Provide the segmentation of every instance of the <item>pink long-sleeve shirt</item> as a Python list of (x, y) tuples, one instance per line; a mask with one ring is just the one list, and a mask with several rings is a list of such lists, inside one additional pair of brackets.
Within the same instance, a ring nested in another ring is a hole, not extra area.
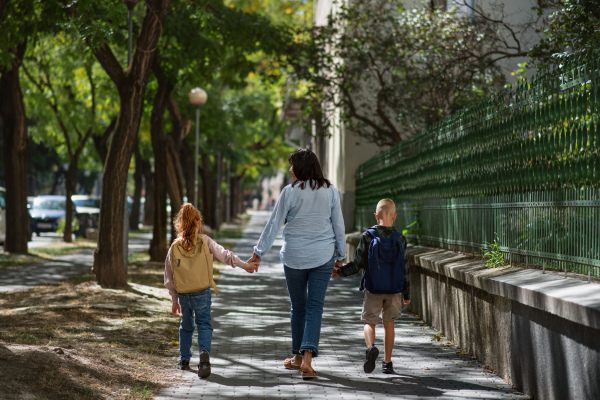
[[(231, 251), (226, 249), (208, 236), (203, 234), (201, 237), (206, 243), (210, 252), (213, 256), (213, 260), (235, 267), (243, 268), (246, 263)], [(170, 247), (165, 262), (164, 283), (172, 298), (172, 303), (178, 303), (178, 294), (175, 289), (172, 270), (170, 260), (171, 249)]]

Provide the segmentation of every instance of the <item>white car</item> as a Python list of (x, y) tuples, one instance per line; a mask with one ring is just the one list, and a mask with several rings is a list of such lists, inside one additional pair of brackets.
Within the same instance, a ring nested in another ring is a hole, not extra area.
[(66, 198), (65, 196), (53, 195), (43, 195), (35, 197), (30, 213), (33, 219), (34, 225), (34, 231), (39, 237), (42, 232), (56, 232), (60, 221), (65, 219)]
[(98, 197), (87, 195), (72, 195), (71, 198), (75, 206), (75, 215), (79, 221), (79, 229), (74, 233), (78, 236), (86, 237), (87, 228), (98, 228), (100, 209), (100, 198)]

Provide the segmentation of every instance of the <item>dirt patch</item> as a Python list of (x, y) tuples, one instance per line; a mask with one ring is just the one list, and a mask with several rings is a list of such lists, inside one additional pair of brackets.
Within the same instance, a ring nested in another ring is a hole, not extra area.
[(129, 266), (130, 287), (126, 290), (103, 289), (94, 282), (92, 275), (85, 275), (58, 285), (40, 286), (32, 289), (0, 294), (0, 391), (3, 399), (94, 399), (151, 398), (162, 388), (172, 386), (182, 379), (174, 367), (178, 356), (178, 319), (171, 316), (171, 302), (162, 280), (164, 265), (160, 263), (139, 262)]
[[(103, 289), (95, 283), (93, 274), (82, 275), (57, 285), (39, 286), (31, 289), (0, 294), (0, 399), (152, 399), (160, 389), (173, 386), (184, 379), (175, 366), (179, 355), (178, 340), (179, 319), (171, 315), (171, 299), (163, 284), (164, 262), (149, 262), (148, 254), (140, 253), (130, 256), (128, 264), (129, 287), (125, 290)], [(26, 257), (0, 253), (0, 267), (28, 263), (95, 247), (95, 242), (78, 240), (73, 243), (58, 242), (33, 250)], [(246, 225), (249, 216), (235, 221), (220, 232), (219, 244), (233, 250), (236, 241), (226, 241), (241, 235), (240, 225)], [(215, 262), (215, 279), (218, 280), (219, 271), (227, 266)]]

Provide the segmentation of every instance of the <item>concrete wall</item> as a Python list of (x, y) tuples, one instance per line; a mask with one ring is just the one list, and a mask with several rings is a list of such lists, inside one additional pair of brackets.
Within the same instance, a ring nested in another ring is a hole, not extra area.
[(461, 348), (468, 352), (516, 387), (536, 399), (600, 399), (600, 284), (558, 274), (509, 267), (489, 269), (478, 259), (449, 251), (412, 246), (409, 251), (411, 291), (411, 310)]

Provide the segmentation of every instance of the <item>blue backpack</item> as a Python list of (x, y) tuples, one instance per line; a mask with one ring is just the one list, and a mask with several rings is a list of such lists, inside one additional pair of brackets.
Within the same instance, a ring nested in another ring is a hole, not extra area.
[(364, 286), (370, 293), (379, 294), (390, 294), (401, 293), (404, 288), (405, 261), (403, 244), (399, 241), (400, 236), (400, 232), (396, 231), (388, 238), (381, 238), (376, 229), (370, 227), (367, 231), (373, 236), (368, 248), (368, 269), (363, 273)]

